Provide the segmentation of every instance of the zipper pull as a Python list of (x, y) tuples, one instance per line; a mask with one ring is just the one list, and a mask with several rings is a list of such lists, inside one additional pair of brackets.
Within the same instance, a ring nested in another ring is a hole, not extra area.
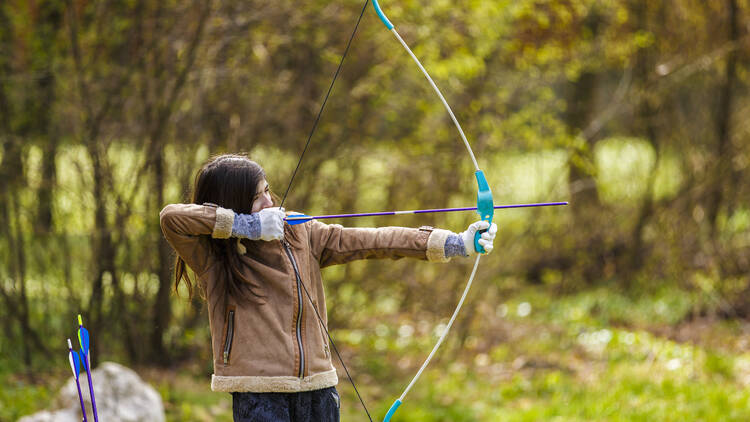
[(223, 353), (223, 361), (224, 365), (227, 365), (228, 363), (228, 355), (229, 355), (228, 351), (225, 350)]

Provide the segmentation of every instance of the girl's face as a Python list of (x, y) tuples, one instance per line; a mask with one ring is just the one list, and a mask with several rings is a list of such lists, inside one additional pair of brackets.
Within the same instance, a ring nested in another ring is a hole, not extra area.
[(260, 180), (256, 189), (257, 194), (252, 200), (252, 207), (251, 212), (256, 213), (263, 209), (268, 208), (273, 206), (273, 201), (270, 194), (269, 186), (266, 179)]

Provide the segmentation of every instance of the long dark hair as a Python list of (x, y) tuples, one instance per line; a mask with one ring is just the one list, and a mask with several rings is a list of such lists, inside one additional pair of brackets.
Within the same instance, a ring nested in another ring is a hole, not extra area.
[[(197, 204), (214, 204), (224, 208), (233, 210), (235, 213), (250, 214), (258, 183), (266, 177), (263, 168), (243, 154), (225, 154), (213, 158), (203, 165), (196, 175), (192, 192), (191, 202)], [(224, 277), (217, 280), (214, 289), (219, 289), (217, 293), (224, 296), (224, 302), (227, 294), (240, 302), (250, 302), (261, 303), (264, 298), (261, 286), (242, 276), (240, 269), (240, 258), (237, 248), (237, 239), (220, 239), (210, 238), (211, 251), (216, 258), (223, 261)], [(176, 292), (181, 282), (186, 284), (191, 300), (194, 293), (193, 283), (188, 275), (185, 262), (178, 256), (175, 263), (175, 275), (174, 288)], [(200, 295), (207, 300), (206, 284), (199, 280)], [(276, 204), (276, 196), (272, 195)]]

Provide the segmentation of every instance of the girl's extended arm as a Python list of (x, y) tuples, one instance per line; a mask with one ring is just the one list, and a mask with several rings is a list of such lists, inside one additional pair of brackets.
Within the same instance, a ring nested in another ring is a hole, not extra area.
[(336, 224), (329, 225), (313, 220), (309, 225), (310, 233), (311, 251), (322, 267), (344, 263), (360, 259), (371, 259), (386, 258), (397, 259), (408, 257), (446, 263), (454, 256), (468, 256), (476, 254), (473, 241), (475, 231), (483, 229), (490, 229), (482, 237), (481, 243), (489, 253), (492, 249), (492, 245), (497, 229), (496, 225), (483, 222), (473, 223), (464, 233), (456, 234), (449, 231), (425, 226), (418, 229), (398, 227), (366, 228), (346, 228)]

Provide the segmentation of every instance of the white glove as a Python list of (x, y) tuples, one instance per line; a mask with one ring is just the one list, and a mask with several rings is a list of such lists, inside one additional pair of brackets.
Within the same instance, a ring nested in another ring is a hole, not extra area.
[(476, 254), (474, 243), (475, 233), (480, 230), (489, 229), (484, 233), (482, 234), (478, 242), (485, 250), (488, 255), (493, 249), (493, 243), (497, 230), (497, 226), (494, 222), (490, 225), (488, 222), (482, 220), (471, 224), (467, 229), (467, 230), (460, 234), (461, 237), (464, 243), (467, 255), (472, 256)]
[(260, 239), (266, 241), (283, 239), (284, 235), (284, 223), (285, 213), (283, 208), (274, 207), (272, 208), (267, 208), (263, 209), (257, 213), (260, 219), (260, 224), (261, 228)]

